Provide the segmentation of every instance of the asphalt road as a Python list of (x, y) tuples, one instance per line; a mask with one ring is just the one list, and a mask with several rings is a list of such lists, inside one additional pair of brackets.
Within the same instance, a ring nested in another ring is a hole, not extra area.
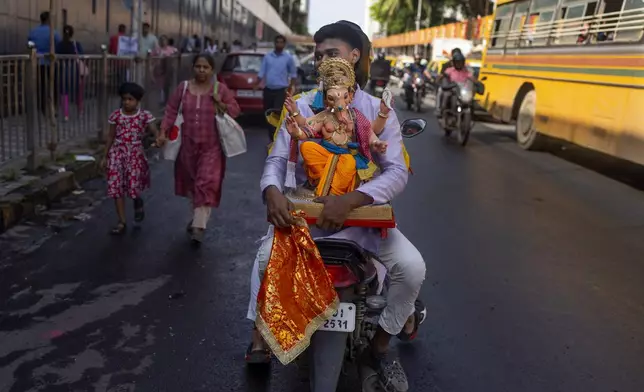
[[(395, 203), (400, 228), (420, 249), (428, 264), (428, 276), (421, 294), (430, 311), (417, 342), (398, 346), (413, 391), (468, 392), (639, 392), (644, 390), (644, 241), (644, 196), (641, 192), (549, 154), (520, 151), (504, 126), (478, 127), (466, 149), (444, 139), (431, 115), (424, 113), (430, 125), (425, 133), (408, 142), (414, 173), (405, 192)], [(183, 228), (189, 218), (188, 203), (172, 195), (171, 166), (163, 161), (153, 164), (153, 190), (147, 196), (147, 221), (121, 239), (106, 235), (115, 219), (111, 203), (104, 199), (101, 180), (84, 185), (84, 193), (67, 197), (39, 220), (18, 227), (0, 237), (0, 391), (35, 391), (271, 391), (306, 392), (306, 381), (297, 369), (275, 365), (267, 378), (249, 376), (243, 362), (250, 324), (245, 318), (248, 295), (248, 277), (258, 240), (266, 231), (265, 212), (259, 196), (258, 181), (264, 159), (265, 131), (253, 128), (249, 133), (250, 153), (229, 161), (222, 207), (214, 213), (204, 246), (197, 251), (190, 248)], [(346, 384), (342, 390), (357, 390)]]

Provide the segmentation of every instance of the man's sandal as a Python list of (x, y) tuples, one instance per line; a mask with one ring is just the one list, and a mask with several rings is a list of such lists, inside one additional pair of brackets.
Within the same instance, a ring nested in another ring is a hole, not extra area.
[(266, 348), (253, 350), (253, 343), (251, 342), (248, 347), (245, 354), (245, 359), (246, 363), (250, 365), (269, 364), (271, 363), (271, 351)]
[(420, 300), (416, 300), (415, 302), (414, 323), (414, 327), (412, 333), (407, 333), (404, 328), (397, 336), (401, 341), (409, 342), (415, 339), (417, 335), (419, 327), (425, 320), (426, 316), (426, 308), (424, 304)]

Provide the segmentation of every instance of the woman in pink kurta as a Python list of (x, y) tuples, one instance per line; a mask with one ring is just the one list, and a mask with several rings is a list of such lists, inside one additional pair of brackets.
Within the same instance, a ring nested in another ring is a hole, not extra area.
[[(221, 199), (221, 190), (225, 169), (225, 159), (216, 125), (215, 116), (218, 111), (225, 112), (234, 118), (240, 114), (240, 109), (231, 90), (223, 83), (219, 83), (216, 96), (214, 91), (214, 59), (209, 54), (198, 54), (193, 61), (194, 79), (182, 83), (175, 89), (168, 102), (161, 128), (160, 143), (164, 143), (167, 133), (173, 127), (181, 103), (184, 122), (181, 129), (181, 147), (175, 165), (175, 194), (192, 199), (193, 215), (188, 228), (195, 246), (200, 244), (212, 209), (218, 207)], [(184, 83), (189, 83), (184, 90)]]

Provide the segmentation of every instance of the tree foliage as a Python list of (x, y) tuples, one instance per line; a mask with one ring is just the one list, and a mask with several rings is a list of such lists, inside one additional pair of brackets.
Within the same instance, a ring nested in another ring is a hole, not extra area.
[[(418, 0), (378, 0), (370, 8), (371, 17), (382, 25), (389, 35), (401, 33), (414, 30), (417, 12)], [(451, 9), (460, 11), (463, 16), (467, 18), (486, 15), (490, 12), (492, 3), (488, 0), (421, 0), (421, 27), (435, 26), (454, 21), (443, 16), (446, 10)], [(486, 13), (486, 5), (488, 9)]]

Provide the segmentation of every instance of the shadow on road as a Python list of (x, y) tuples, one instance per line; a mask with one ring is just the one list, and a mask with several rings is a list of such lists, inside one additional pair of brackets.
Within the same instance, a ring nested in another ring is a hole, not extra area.
[[(551, 140), (549, 147), (544, 151), (569, 162), (573, 163), (630, 186), (639, 190), (644, 190), (644, 166), (611, 156), (560, 140)], [(503, 143), (516, 143), (515, 132), (508, 127), (508, 130), (497, 130), (488, 128), (497, 124), (504, 124), (485, 115), (481, 116), (477, 116), (477, 123), (489, 129), (485, 132), (473, 132), (472, 135), (479, 141), (488, 145)]]

